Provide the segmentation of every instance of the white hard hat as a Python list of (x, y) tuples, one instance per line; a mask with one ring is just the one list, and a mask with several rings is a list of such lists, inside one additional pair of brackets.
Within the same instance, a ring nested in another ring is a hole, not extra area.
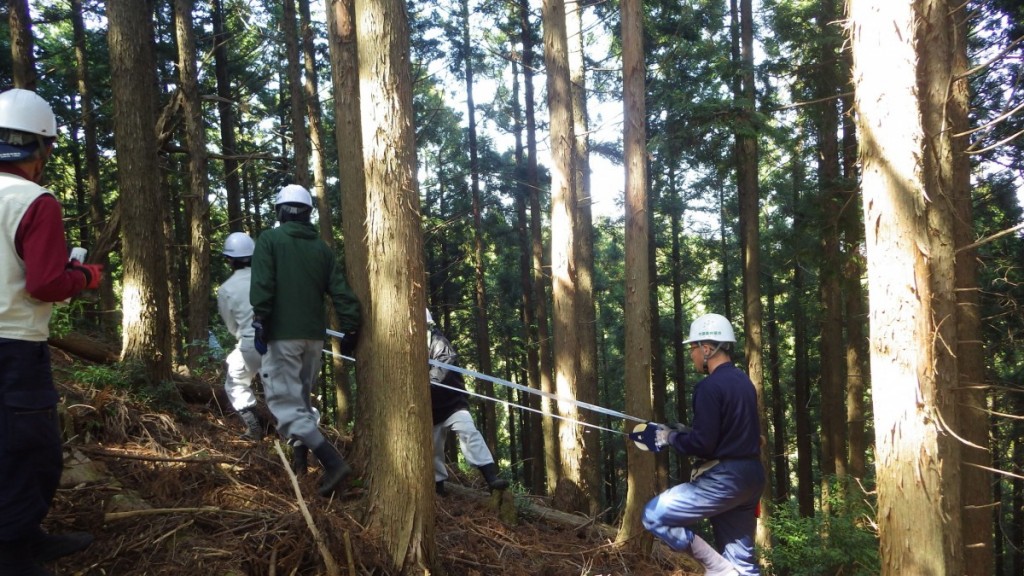
[(35, 155), (44, 141), (55, 139), (57, 129), (55, 116), (49, 104), (33, 91), (22, 89), (11, 89), (0, 94), (0, 161), (11, 162), (23, 161)]
[(429, 309), (426, 309), (426, 321), (428, 325), (430, 325), (434, 324), (434, 321), (430, 312)]
[(312, 208), (312, 200), (310, 192), (301, 185), (291, 184), (282, 188), (279, 192), (275, 201), (275, 205), (291, 203), (301, 204)]
[(49, 138), (56, 137), (57, 128), (56, 119), (51, 107), (46, 101), (33, 91), (16, 88), (0, 93), (0, 127), (38, 135)]
[(717, 314), (707, 314), (698, 318), (692, 322), (688, 338), (682, 342), (687, 343), (702, 341), (710, 341), (735, 343), (736, 341), (733, 329), (729, 321), (724, 316)]
[(226, 238), (222, 252), (223, 255), (234, 258), (244, 258), (253, 256), (255, 244), (253, 240), (246, 234), (242, 232), (234, 232)]

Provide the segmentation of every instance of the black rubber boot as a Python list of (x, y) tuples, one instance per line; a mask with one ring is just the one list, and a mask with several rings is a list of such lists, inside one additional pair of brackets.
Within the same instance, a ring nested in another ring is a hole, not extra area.
[(94, 541), (93, 534), (86, 532), (73, 532), (64, 534), (53, 535), (47, 534), (38, 540), (34, 541), (30, 547), (32, 558), (41, 563), (47, 563), (62, 557), (84, 550)]
[(307, 472), (308, 466), (308, 458), (309, 448), (304, 445), (301, 444), (293, 446), (292, 469), (293, 473), (297, 476), (303, 475)]
[(246, 426), (246, 431), (239, 436), (243, 439), (256, 442), (262, 440), (264, 433), (263, 428), (256, 413), (251, 409), (239, 410), (239, 414)]
[(448, 495), (445, 485), (445, 480), (435, 481), (435, 490), (436, 494), (443, 497)]
[(21, 541), (15, 542), (0, 542), (0, 576), (53, 576), (52, 572), (42, 566), (39, 560), (30, 555), (31, 544)]
[(498, 469), (496, 463), (492, 463), (478, 467), (488, 485), (491, 490), (503, 490), (509, 488), (509, 482), (506, 480), (498, 477)]
[(313, 448), (313, 452), (316, 456), (325, 470), (318, 487), (318, 493), (322, 496), (327, 497), (331, 495), (342, 483), (351, 470), (335, 447), (329, 442), (325, 441), (320, 446)]

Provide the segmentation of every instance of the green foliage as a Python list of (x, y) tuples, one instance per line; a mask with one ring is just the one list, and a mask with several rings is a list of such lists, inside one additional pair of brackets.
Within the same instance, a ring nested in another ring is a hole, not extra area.
[(74, 327), (74, 320), (82, 315), (84, 304), (81, 300), (74, 299), (67, 304), (58, 305), (54, 306), (50, 321), (50, 333), (51, 337), (59, 339), (73, 331)]
[(143, 363), (130, 361), (107, 365), (82, 365), (71, 373), (70, 380), (90, 388), (98, 390), (107, 388), (125, 392), (131, 395), (132, 399), (155, 410), (169, 411), (179, 418), (184, 418), (188, 416), (174, 383), (169, 381), (154, 383), (148, 379), (147, 370)]
[(790, 576), (813, 576), (831, 574), (841, 574), (853, 576), (867, 576), (879, 573), (878, 536), (871, 523), (861, 514), (849, 512), (825, 518), (819, 514), (812, 517), (800, 517), (797, 502), (791, 501), (775, 509), (770, 522), (775, 543), (769, 554), (769, 562), (775, 574), (786, 574)]

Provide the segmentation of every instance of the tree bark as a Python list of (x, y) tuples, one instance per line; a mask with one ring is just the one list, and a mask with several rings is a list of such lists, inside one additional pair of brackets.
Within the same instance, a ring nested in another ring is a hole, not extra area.
[[(526, 177), (530, 192), (529, 198), (533, 297), (536, 321), (540, 390), (550, 394), (555, 392), (553, 377), (553, 358), (550, 342), (547, 284), (545, 271), (541, 207), (542, 190), (539, 182), (533, 81), (535, 65), (534, 51), (535, 41), (528, 0), (518, 0), (518, 10), (523, 50), (524, 95), (528, 160)], [(543, 453), (542, 466), (538, 466), (535, 472), (534, 483), (538, 493), (544, 493), (545, 484), (548, 493), (552, 493), (559, 477), (559, 459), (553, 403), (545, 396), (540, 403), (542, 414), (536, 431), (541, 436), (533, 441), (538, 453)]]
[[(103, 225), (107, 220), (107, 213), (100, 187), (100, 174), (99, 151), (97, 139), (97, 119), (93, 101), (94, 97), (93, 85), (89, 78), (89, 63), (87, 57), (87, 42), (83, 14), (83, 0), (72, 0), (71, 15), (75, 50), (77, 87), (80, 98), (82, 130), (84, 134), (85, 185), (89, 206), (88, 225), (83, 227), (86, 231), (82, 238), (83, 243), (91, 249), (89, 262), (103, 264), (105, 269), (109, 269), (109, 251), (101, 249), (95, 242), (100, 236), (100, 231), (88, 232)], [(98, 290), (100, 296), (99, 305), (98, 324), (103, 333), (113, 335), (116, 331), (116, 318), (111, 318), (116, 306), (113, 282), (104, 282)], [(88, 241), (94, 241), (90, 247)]]
[(368, 425), (362, 428), (373, 450), (367, 472), (367, 528), (381, 535), (382, 549), (388, 552), (387, 569), (404, 576), (440, 570), (434, 542), (434, 494), (431, 445), (421, 440), (431, 436), (427, 364), (423, 247), (417, 178), (408, 24), (405, 4), (399, 0), (356, 0), (356, 7), (364, 172), (366, 180), (366, 241), (368, 248), (368, 287), (374, 298), (371, 306), (364, 306), (362, 358), (359, 369), (371, 371), (377, 386), (361, 390), (361, 413), (366, 413)]
[(36, 90), (37, 74), (35, 66), (34, 43), (31, 17), (28, 0), (8, 0), (8, 18), (10, 33), (10, 41), (13, 79), (15, 88)]
[[(844, 379), (845, 361), (843, 339), (843, 317), (841, 285), (842, 264), (839, 223), (842, 206), (838, 129), (837, 95), (839, 91), (837, 73), (838, 59), (837, 44), (842, 40), (835, 33), (835, 0), (825, 0), (818, 5), (817, 28), (819, 32), (818, 67), (812, 79), (816, 98), (817, 157), (818, 193), (820, 212), (820, 235), (818, 257), (819, 281), (818, 292), (821, 309), (819, 325), (820, 339), (821, 456), (819, 464), (821, 471), (821, 506), (827, 517), (831, 509), (833, 481), (837, 480), (841, 491), (846, 474), (846, 422)], [(845, 498), (845, 492), (838, 497)]]
[(882, 574), (964, 574), (961, 496), (961, 441), (947, 431), (959, 427), (956, 389), (960, 386), (957, 357), (958, 321), (955, 274), (955, 204), (961, 183), (952, 136), (967, 118), (956, 118), (956, 107), (947, 106), (950, 89), (963, 70), (957, 68), (954, 26), (950, 16), (957, 6), (943, 0), (897, 3), (886, 0), (852, 0), (849, 4), (863, 176), (871, 336), (871, 374), (875, 417), (879, 531)]
[[(476, 112), (474, 101), (474, 61), (470, 33), (469, 10), (469, 0), (460, 0), (460, 6), (463, 29), (462, 35), (464, 62), (464, 75), (468, 124), (468, 140), (470, 160), (470, 175), (473, 221), (475, 320), (477, 362), (480, 370), (484, 374), (492, 374), (490, 333), (488, 323), (488, 301), (486, 287), (486, 268), (484, 250), (482, 215), (483, 208), (481, 198), (477, 135)], [(485, 402), (481, 408), (478, 423), (482, 434), (492, 453), (496, 453), (497, 443), (497, 428), (495, 404), (491, 402)], [(494, 386), (488, 381), (476, 381), (481, 393), (489, 397), (494, 397)]]
[(171, 371), (170, 319), (167, 314), (168, 290), (166, 282), (167, 260), (163, 236), (153, 232), (163, 230), (164, 217), (159, 165), (155, 135), (157, 84), (152, 53), (152, 31), (148, 4), (134, 0), (110, 0), (107, 5), (108, 10), (111, 77), (115, 106), (114, 127), (122, 217), (123, 306), (124, 310), (122, 360), (138, 362), (144, 366), (152, 386), (169, 379)]
[[(181, 85), (182, 105), (189, 151), (189, 187), (186, 203), (190, 236), (188, 248), (188, 261), (189, 280), (188, 284), (189, 312), (187, 342), (193, 343), (206, 341), (210, 322), (210, 241), (209, 208), (207, 197), (209, 187), (205, 131), (198, 82), (195, 39), (192, 13), (194, 0), (175, 0), (176, 30), (179, 54), (179, 72)], [(203, 349), (199, 346), (189, 345), (187, 349), (186, 362), (190, 369), (196, 369)]]
[[(575, 141), (574, 146), (574, 188), (577, 192), (577, 218), (574, 239), (578, 256), (577, 325), (580, 348), (577, 400), (598, 405), (597, 334), (597, 322), (594, 299), (594, 246), (591, 185), (589, 155), (590, 150), (586, 75), (584, 53), (583, 8), (581, 0), (567, 0), (566, 5), (567, 38), (573, 39), (568, 45), (568, 56)], [(601, 444), (597, 434), (584, 434), (581, 439), (582, 445), (580, 482), (589, 516), (598, 514), (601, 508), (600, 490)], [(597, 415), (589, 411), (577, 413), (583, 422), (598, 424)]]
[[(740, 32), (741, 46), (739, 66), (740, 92), (736, 94), (738, 107), (743, 110), (746, 120), (735, 134), (737, 178), (740, 209), (740, 235), (744, 300), (744, 317), (745, 355), (747, 359), (747, 372), (757, 392), (758, 408), (762, 436), (767, 439), (768, 435), (763, 384), (763, 363), (762, 314), (760, 280), (759, 190), (758, 175), (758, 145), (754, 115), (756, 110), (755, 101), (753, 48), (753, 28), (751, 0), (740, 0)], [(763, 551), (771, 548), (771, 539), (768, 529), (771, 512), (771, 465), (767, 450), (762, 450), (761, 459), (766, 471), (766, 483), (761, 502), (761, 513), (758, 519), (756, 543)]]
[[(552, 328), (554, 344), (554, 367), (555, 387), (559, 398), (577, 399), (578, 387), (580, 343), (575, 321), (577, 316), (578, 260), (576, 235), (578, 214), (576, 192), (573, 181), (575, 140), (572, 111), (571, 88), (568, 65), (565, 7), (563, 0), (545, 0), (542, 11), (552, 154), (551, 185), (552, 194), (551, 205)], [(558, 490), (561, 494), (561, 503), (555, 506), (565, 511), (582, 510), (585, 487), (581, 485), (583, 441), (577, 425), (560, 419), (557, 426), (560, 457)], [(578, 420), (578, 408), (570, 402), (558, 401), (557, 413), (567, 419)]]
[[(626, 413), (653, 418), (651, 362), (650, 270), (648, 257), (649, 227), (647, 187), (645, 82), (646, 78), (642, 39), (642, 4), (637, 0), (624, 0), (621, 8), (623, 35), (624, 152), (626, 181), (625, 232), (625, 269), (627, 273), (625, 291), (625, 381)], [(657, 493), (655, 460), (628, 441), (626, 447), (628, 462), (626, 505), (623, 510), (623, 518), (616, 541), (638, 550), (650, 550), (653, 540), (641, 523), (644, 506)]]
[[(235, 132), (237, 123), (235, 115), (233, 90), (231, 85), (230, 54), (228, 48), (231, 37), (225, 18), (222, 0), (212, 0), (211, 14), (214, 48), (214, 69), (217, 86), (217, 102), (220, 124), (221, 148), (224, 155), (223, 168), (228, 218), (228, 227), (230, 232), (243, 231), (242, 190), (237, 154), (236, 137)], [(256, 228), (250, 226), (250, 231), (257, 232)]]
[[(527, 204), (531, 193), (527, 176), (528, 162), (522, 141), (524, 126), (522, 109), (519, 99), (519, 78), (517, 62), (512, 60), (513, 87), (512, 102), (514, 125), (516, 169), (517, 177), (515, 192), (516, 225), (520, 251), (520, 281), (522, 292), (522, 329), (525, 346), (527, 384), (531, 389), (540, 390), (540, 359), (537, 338), (536, 312), (531, 274), (530, 222), (527, 213)], [(532, 493), (543, 493), (543, 468), (541, 458), (543, 454), (543, 440), (541, 421), (535, 410), (539, 410), (540, 405), (536, 394), (521, 393), (520, 401), (531, 410), (521, 414), (524, 424), (521, 428), (522, 456), (523, 468), (522, 475)]]
[[(358, 75), (359, 68), (355, 21), (355, 0), (330, 0), (327, 7), (327, 18), (336, 122), (335, 126), (341, 194), (343, 235), (349, 240), (344, 243), (345, 259), (349, 282), (360, 301), (365, 312), (372, 304), (367, 274), (368, 268), (368, 248), (366, 242), (366, 192), (362, 158), (363, 158)], [(353, 410), (351, 394), (347, 387), (337, 386), (336, 390), (338, 403), (339, 422), (347, 422), (352, 418)], [(358, 388), (368, 390), (376, 385), (369, 370), (356, 370)], [(366, 444), (357, 441), (357, 450), (366, 450)], [(357, 357), (370, 358), (357, 350)]]
[(287, 66), (286, 66), (289, 102), (288, 118), (291, 129), (292, 148), (294, 159), (294, 182), (308, 189), (312, 188), (309, 167), (310, 148), (308, 134), (305, 123), (306, 109), (301, 74), (300, 53), (296, 22), (295, 0), (284, 0), (281, 27), (283, 33)]

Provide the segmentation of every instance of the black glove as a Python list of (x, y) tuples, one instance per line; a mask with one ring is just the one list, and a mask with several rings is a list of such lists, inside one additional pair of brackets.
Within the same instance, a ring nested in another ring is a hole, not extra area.
[(359, 336), (357, 331), (353, 330), (343, 334), (339, 342), (339, 349), (342, 355), (350, 357), (354, 356), (355, 349), (357, 345)]
[(268, 336), (264, 327), (262, 318), (258, 316), (255, 316), (251, 326), (255, 329), (254, 342), (254, 346), (257, 352), (261, 355), (267, 354), (267, 338)]
[(681, 433), (688, 433), (691, 429), (687, 426), (681, 423), (669, 423), (667, 427), (673, 431)]

